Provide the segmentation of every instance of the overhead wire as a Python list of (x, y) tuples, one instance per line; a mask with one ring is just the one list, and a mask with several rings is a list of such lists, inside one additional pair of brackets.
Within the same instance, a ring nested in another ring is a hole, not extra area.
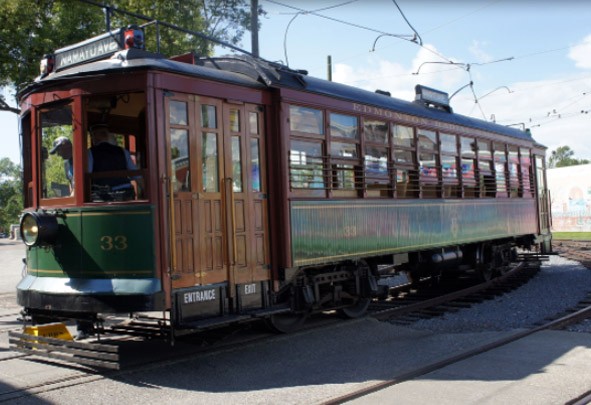
[[(486, 119), (486, 115), (478, 98), (474, 86), (474, 82), (470, 70), (470, 66), (479, 66), (506, 61), (519, 60), (543, 54), (561, 51), (570, 48), (568, 47), (555, 48), (496, 60), (488, 62), (480, 62), (468, 63), (456, 62), (451, 60), (440, 53), (427, 46), (423, 45), (423, 41), (421, 36), (406, 17), (400, 7), (395, 0), (392, 0), (402, 17), (414, 33), (414, 35), (419, 41), (414, 41), (407, 35), (403, 39), (415, 43), (424, 49), (445, 60), (445, 62), (425, 62), (419, 66), (416, 73), (409, 74), (419, 74), (420, 67), (426, 63), (437, 63), (447, 65), (455, 65), (466, 70), (472, 84), (470, 87), (475, 106), (478, 106), (481, 115)], [(263, 0), (271, 3), (297, 11), (295, 17), (305, 14), (312, 15), (346, 25), (380, 34), (376, 39), (370, 53), (376, 50), (375, 44), (381, 36), (394, 36), (398, 38), (402, 37), (402, 35), (387, 33), (380, 30), (317, 13), (317, 11), (322, 11), (327, 9), (339, 7), (352, 3), (352, 1), (316, 10), (305, 10), (294, 6), (288, 5), (276, 0)], [(479, 12), (500, 2), (501, 1), (497, 0), (489, 3), (457, 18), (446, 23), (440, 25), (424, 32), (432, 32)], [(453, 70), (455, 69), (442, 69), (422, 74), (433, 74)], [(407, 74), (400, 74), (391, 76), (383, 76), (379, 78), (392, 77), (401, 77), (409, 75)], [(349, 83), (357, 83), (369, 80), (364, 78), (363, 80), (353, 81)], [(526, 91), (521, 89), (517, 89), (511, 92), (515, 92)], [(566, 81), (579, 80), (579, 78)], [(535, 87), (543, 87), (548, 85), (543, 85)]]
[(359, 1), (360, 0), (351, 0), (335, 5), (325, 7), (310, 11), (300, 11), (296, 12), (293, 18), (289, 22), (286, 27), (284, 34), (284, 39), (283, 43), (285, 60), (285, 64), (289, 67), (289, 62), (287, 48), (287, 36), (289, 29), (291, 25), (295, 20), (298, 16), (317, 12), (340, 7)]
[(304, 14), (314, 15), (315, 16), (346, 25), (365, 30), (381, 34), (386, 34), (397, 35), (401, 37), (412, 37), (414, 36), (403, 34), (393, 34), (380, 30), (354, 23), (316, 13), (316, 12), (303, 9), (293, 6), (282, 3), (275, 0), (262, 0), (271, 3), (291, 9), (296, 10)]

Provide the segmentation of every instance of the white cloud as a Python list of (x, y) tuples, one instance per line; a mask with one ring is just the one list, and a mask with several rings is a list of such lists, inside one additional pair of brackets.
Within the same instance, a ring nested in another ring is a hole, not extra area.
[[(478, 72), (472, 72), (475, 81), (474, 90), (477, 97), (486, 96), (475, 103), (474, 96), (468, 87), (456, 94), (451, 103), (454, 112), (487, 120), (494, 114), (497, 123), (503, 125), (516, 124), (519, 128), (521, 123), (530, 128), (535, 139), (551, 151), (560, 146), (569, 145), (577, 158), (591, 159), (591, 114), (582, 114), (581, 110), (591, 110), (591, 94), (585, 96), (582, 89), (591, 88), (591, 77), (567, 77), (560, 81), (551, 80), (509, 83), (505, 86), (489, 89), (479, 87)], [(469, 77), (463, 68), (454, 65), (426, 63), (439, 59), (429, 50), (435, 51), (432, 46), (430, 50), (421, 48), (416, 54), (409, 66), (385, 60), (374, 56), (361, 68), (354, 68), (345, 64), (336, 64), (333, 80), (372, 91), (378, 89), (390, 91), (393, 97), (410, 101), (414, 99), (414, 85), (420, 84), (442, 90), (451, 94), (468, 83)], [(591, 36), (587, 40), (591, 55)], [(419, 75), (412, 75), (420, 68)], [(591, 68), (591, 56), (589, 62)]]
[(491, 62), (493, 59), (489, 54), (484, 51), (483, 47), (488, 43), (475, 40), (473, 40), (471, 45), (469, 48), (470, 53), (475, 57), (478, 63), (484, 63)]
[[(569, 145), (575, 152), (575, 158), (591, 158), (591, 143), (587, 140), (591, 139), (591, 115), (580, 112), (588, 110), (591, 103), (591, 95), (584, 95), (580, 89), (591, 87), (591, 78), (585, 77), (571, 80), (527, 82), (509, 84), (512, 94), (503, 88), (478, 101), (488, 120), (493, 113), (497, 123), (504, 125), (523, 123), (525, 127), (531, 128), (533, 137), (540, 143), (548, 147), (549, 152), (560, 146)], [(482, 114), (475, 106), (474, 99), (465, 95), (454, 102), (454, 112), (473, 116), (482, 119)], [(556, 99), (559, 91), (561, 102)]]
[(468, 82), (469, 78), (463, 67), (442, 61), (437, 55), (437, 50), (431, 45), (426, 45), (419, 50), (409, 66), (398, 63), (388, 61), (378, 57), (371, 58), (363, 67), (355, 69), (345, 64), (336, 64), (333, 74), (334, 81), (373, 91), (377, 89), (388, 91), (395, 97), (411, 101), (414, 97), (414, 88), (416, 84), (421, 84), (426, 86), (433, 87), (452, 93), (459, 87)]
[(578, 44), (573, 46), (570, 50), (568, 55), (571, 59), (575, 61), (575, 65), (579, 68), (591, 68), (591, 35), (589, 35), (583, 39), (583, 41)]

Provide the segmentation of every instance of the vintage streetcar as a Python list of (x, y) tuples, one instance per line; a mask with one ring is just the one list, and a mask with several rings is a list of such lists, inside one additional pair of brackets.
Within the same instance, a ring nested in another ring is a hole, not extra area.
[(26, 274), (17, 287), (17, 300), (28, 320), (37, 323), (56, 321), (92, 322), (97, 329), (110, 314), (147, 314), (168, 327), (173, 336), (261, 318), (282, 332), (297, 327), (311, 313), (335, 309), (348, 317), (362, 316), (378, 290), (378, 278), (402, 271), (413, 280), (466, 268), (488, 278), (513, 259), (517, 247), (549, 253), (551, 240), (543, 147), (527, 131), (455, 114), (446, 93), (418, 85), (414, 102), (397, 99), (382, 91), (372, 92), (308, 76), (306, 72), (246, 55), (201, 59), (192, 54), (169, 58), (141, 49), (141, 31), (121, 29), (59, 50), (45, 58), (43, 74), (20, 93), (25, 206), (19, 227), (26, 247)]

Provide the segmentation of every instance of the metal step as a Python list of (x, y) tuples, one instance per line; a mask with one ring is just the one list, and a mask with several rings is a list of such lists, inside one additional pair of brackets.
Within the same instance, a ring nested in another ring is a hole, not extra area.
[(28, 334), (9, 331), (9, 347), (13, 350), (36, 356), (81, 364), (94, 367), (119, 370), (120, 368), (119, 359), (119, 347), (115, 345), (96, 343), (81, 342), (37, 336)]

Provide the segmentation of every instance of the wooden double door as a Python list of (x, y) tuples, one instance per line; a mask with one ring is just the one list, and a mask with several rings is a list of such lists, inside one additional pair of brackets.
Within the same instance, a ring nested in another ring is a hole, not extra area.
[(227, 282), (230, 298), (236, 293), (235, 285), (265, 280), (269, 279), (269, 255), (264, 120), (264, 111), (261, 106), (239, 103), (229, 103), (219, 99), (177, 94), (166, 98), (168, 149), (172, 197), (171, 232), (174, 236), (172, 247), (172, 272), (173, 288), (178, 288)]

